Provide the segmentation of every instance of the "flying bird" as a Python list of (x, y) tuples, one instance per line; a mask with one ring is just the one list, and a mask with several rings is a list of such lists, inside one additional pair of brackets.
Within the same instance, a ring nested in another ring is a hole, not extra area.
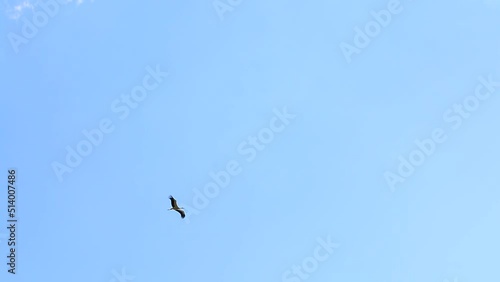
[(182, 207), (178, 207), (176, 200), (171, 196), (169, 198), (171, 202), (172, 208), (168, 209), (170, 210), (174, 210), (180, 213), (181, 217), (181, 218), (185, 218), (185, 213), (182, 209), (184, 208)]

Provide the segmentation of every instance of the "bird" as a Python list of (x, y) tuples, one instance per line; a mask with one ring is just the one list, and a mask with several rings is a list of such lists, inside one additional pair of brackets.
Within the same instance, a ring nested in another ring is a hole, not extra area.
[(176, 200), (170, 195), (169, 198), (171, 202), (172, 208), (168, 209), (170, 210), (174, 210), (180, 213), (181, 217), (181, 218), (185, 218), (185, 213), (182, 209), (184, 208), (182, 207), (178, 207)]

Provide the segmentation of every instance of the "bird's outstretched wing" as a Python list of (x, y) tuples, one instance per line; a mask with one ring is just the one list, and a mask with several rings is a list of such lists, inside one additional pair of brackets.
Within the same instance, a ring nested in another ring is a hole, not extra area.
[(185, 212), (183, 210), (177, 209), (179, 210), (175, 210), (180, 213), (181, 217), (181, 218), (185, 218)]
[(178, 207), (175, 199), (171, 196), (169, 196), (169, 198), (171, 201), (171, 206), (175, 209), (179, 208)]

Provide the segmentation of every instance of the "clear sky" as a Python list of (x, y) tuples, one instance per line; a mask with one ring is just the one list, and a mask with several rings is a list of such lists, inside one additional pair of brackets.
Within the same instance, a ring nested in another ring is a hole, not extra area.
[[(91, 1), (5, 0), (2, 4), (0, 56), (2, 94), (0, 159), (4, 177), (0, 206), (0, 281), (142, 282), (187, 281), (289, 282), (310, 281), (441, 282), (492, 281), (498, 278), (500, 201), (498, 164), (500, 157), (500, 4), (495, 1), (330, 1), (237, 0)], [(8, 169), (16, 169), (16, 275), (8, 273)], [(173, 195), (187, 212), (185, 220), (170, 208), (168, 196)]]

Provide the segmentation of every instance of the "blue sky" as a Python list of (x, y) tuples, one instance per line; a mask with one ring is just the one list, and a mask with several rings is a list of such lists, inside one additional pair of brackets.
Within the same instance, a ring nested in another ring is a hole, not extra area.
[[(498, 222), (500, 218), (498, 161), (500, 157), (498, 125), (500, 118), (500, 32), (499, 3), (474, 1), (262, 1), (142, 1), (138, 4), (113, 1), (91, 1), (5, 0), (2, 6), (0, 60), (3, 92), (1, 166), (7, 183), (7, 169), (16, 169), (16, 275), (8, 273), (7, 188), (2, 189), (0, 255), (4, 260), (0, 272), (1, 281), (153, 281), (304, 281), (451, 282), (495, 280), (500, 251)], [(185, 220), (169, 209), (168, 195), (173, 195), (186, 210)], [(341, 46), (357, 51), (348, 55)], [(210, 175), (221, 175), (218, 184)]]

